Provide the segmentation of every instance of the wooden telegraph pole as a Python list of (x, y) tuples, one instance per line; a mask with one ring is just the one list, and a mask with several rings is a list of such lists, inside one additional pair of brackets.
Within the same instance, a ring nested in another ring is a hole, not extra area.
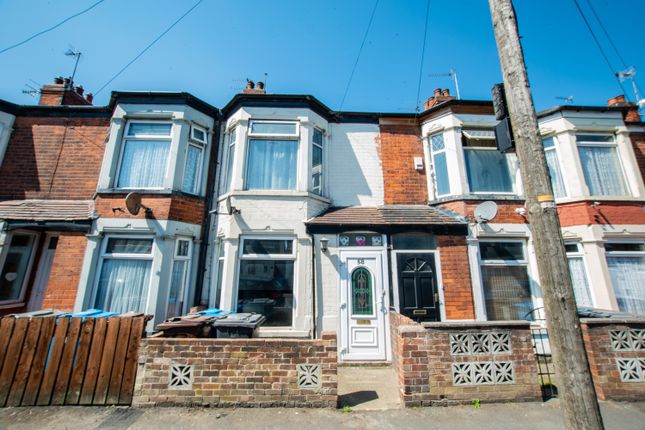
[(502, 71), (508, 108), (526, 197), (526, 206), (536, 253), (549, 335), (567, 429), (595, 430), (604, 428), (587, 360), (562, 238), (548, 170), (533, 103), (519, 37), (515, 12), (511, 0), (489, 0), (490, 8)]

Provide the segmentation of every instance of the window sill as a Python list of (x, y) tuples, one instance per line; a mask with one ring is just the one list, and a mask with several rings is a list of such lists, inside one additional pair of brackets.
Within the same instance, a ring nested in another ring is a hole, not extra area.
[(556, 205), (590, 201), (591, 202), (597, 201), (600, 202), (606, 201), (613, 202), (641, 202), (645, 201), (645, 197), (621, 196), (580, 196), (576, 197), (572, 197), (556, 198)]
[(441, 197), (434, 200), (429, 201), (429, 204), (434, 204), (451, 202), (456, 201), (462, 201), (469, 200), (467, 201), (479, 200), (483, 201), (488, 200), (507, 201), (512, 202), (524, 202), (525, 198), (516, 194), (511, 193), (489, 194), (474, 194), (470, 194), (454, 195)]
[(128, 194), (134, 192), (141, 194), (147, 194), (145, 195), (153, 194), (157, 194), (161, 195), (168, 194), (172, 194), (174, 190), (166, 189), (158, 189), (160, 188), (148, 189), (143, 188), (139, 189), (131, 188), (126, 189), (122, 188), (105, 188), (103, 189), (98, 189), (96, 194)]
[(229, 197), (284, 197), (305, 198), (309, 198), (329, 204), (331, 200), (325, 197), (310, 192), (289, 190), (236, 190), (220, 195), (217, 202), (221, 202), (225, 200)]
[(291, 327), (260, 327), (257, 331), (257, 336), (261, 338), (309, 338), (310, 334), (309, 331), (292, 329)]

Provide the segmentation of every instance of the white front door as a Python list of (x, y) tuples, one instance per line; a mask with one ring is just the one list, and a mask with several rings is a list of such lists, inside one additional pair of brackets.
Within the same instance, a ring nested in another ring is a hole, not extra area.
[(345, 251), (341, 252), (340, 325), (341, 336), (340, 357), (341, 361), (360, 360), (385, 360), (387, 356), (387, 337), (385, 320), (388, 312), (387, 300), (383, 277), (383, 255), (381, 251)]

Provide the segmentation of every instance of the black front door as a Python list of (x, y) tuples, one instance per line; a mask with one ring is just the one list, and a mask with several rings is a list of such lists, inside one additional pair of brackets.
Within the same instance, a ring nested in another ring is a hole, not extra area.
[(418, 321), (440, 321), (439, 301), (434, 255), (427, 253), (398, 253), (397, 258), (400, 310), (402, 314)]

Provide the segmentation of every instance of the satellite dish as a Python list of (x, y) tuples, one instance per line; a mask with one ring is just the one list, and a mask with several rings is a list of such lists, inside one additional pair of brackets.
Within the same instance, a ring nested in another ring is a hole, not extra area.
[(144, 206), (141, 202), (141, 195), (136, 192), (131, 192), (126, 196), (125, 201), (126, 208), (129, 213), (133, 215), (138, 215), (142, 207), (146, 212), (146, 213), (151, 211), (149, 207)]
[(474, 215), (475, 219), (478, 223), (490, 221), (494, 219), (497, 214), (498, 208), (497, 204), (492, 201), (485, 201), (477, 206), (474, 211)]

